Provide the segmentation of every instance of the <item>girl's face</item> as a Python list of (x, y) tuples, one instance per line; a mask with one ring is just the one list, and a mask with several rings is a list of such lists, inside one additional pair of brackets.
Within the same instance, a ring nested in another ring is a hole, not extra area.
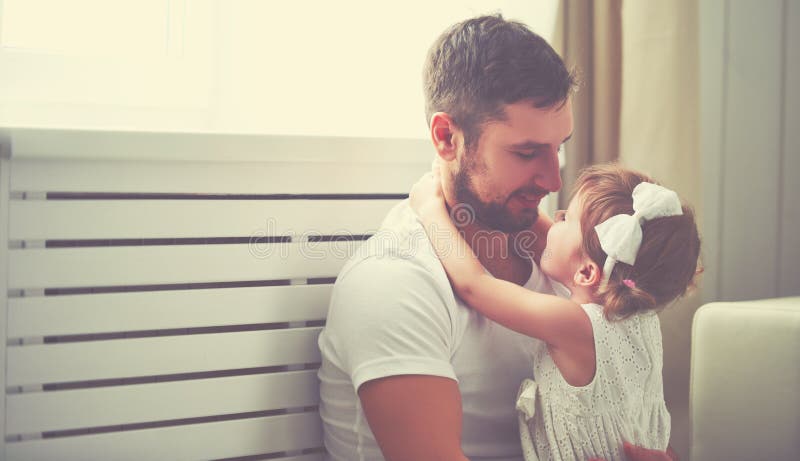
[(566, 210), (558, 210), (555, 215), (555, 222), (548, 232), (546, 247), (542, 255), (540, 266), (542, 270), (546, 275), (568, 287), (573, 286), (574, 276), (582, 264), (582, 242), (583, 236), (580, 224), (581, 213), (583, 208), (581, 194), (576, 194)]

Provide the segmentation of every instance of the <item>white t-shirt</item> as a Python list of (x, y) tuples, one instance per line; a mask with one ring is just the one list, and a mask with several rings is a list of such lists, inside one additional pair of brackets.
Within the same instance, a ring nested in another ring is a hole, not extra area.
[[(394, 375), (419, 374), (446, 377), (457, 381), (462, 397), (462, 450), (470, 460), (522, 461), (515, 405), (515, 399), (520, 383), (533, 374), (530, 365), (538, 341), (500, 326), (467, 306), (454, 295), (443, 268), (408, 203), (404, 200), (388, 214), (378, 233), (365, 242), (341, 271), (334, 288), (326, 325), (318, 341), (323, 359), (319, 372), (321, 397), (320, 412), (324, 425), (325, 445), (331, 459), (345, 461), (384, 460), (365, 418), (356, 392), (360, 385), (371, 380)], [(552, 293), (552, 287), (546, 277), (535, 269), (525, 287), (539, 292)]]

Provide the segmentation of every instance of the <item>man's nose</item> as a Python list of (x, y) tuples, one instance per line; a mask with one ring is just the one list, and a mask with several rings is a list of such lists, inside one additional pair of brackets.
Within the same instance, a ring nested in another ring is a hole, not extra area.
[(555, 192), (560, 190), (562, 186), (562, 180), (560, 174), (560, 167), (557, 152), (556, 154), (548, 157), (548, 161), (537, 170), (535, 177), (535, 181), (538, 186), (551, 192)]

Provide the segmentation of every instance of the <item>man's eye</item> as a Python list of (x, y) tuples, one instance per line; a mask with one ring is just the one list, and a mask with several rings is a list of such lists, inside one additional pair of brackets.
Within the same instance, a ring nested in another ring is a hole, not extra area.
[(565, 216), (566, 212), (565, 210), (557, 210), (555, 213), (555, 221), (559, 222), (565, 220)]
[(513, 152), (519, 157), (525, 159), (531, 159), (536, 157), (538, 153), (534, 152), (526, 152), (528, 153), (522, 152)]

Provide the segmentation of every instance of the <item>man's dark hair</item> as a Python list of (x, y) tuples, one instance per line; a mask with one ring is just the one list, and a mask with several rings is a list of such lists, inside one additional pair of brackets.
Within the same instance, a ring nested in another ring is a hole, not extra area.
[(565, 103), (576, 83), (574, 74), (566, 69), (563, 61), (546, 41), (520, 22), (507, 20), (498, 14), (473, 18), (453, 25), (434, 42), (428, 53), (423, 73), (427, 124), (435, 112), (447, 112), (464, 133), (466, 147), (471, 147), (480, 137), (482, 125), (488, 121), (505, 120), (503, 105), (530, 99), (537, 108), (547, 108), (559, 106)]

